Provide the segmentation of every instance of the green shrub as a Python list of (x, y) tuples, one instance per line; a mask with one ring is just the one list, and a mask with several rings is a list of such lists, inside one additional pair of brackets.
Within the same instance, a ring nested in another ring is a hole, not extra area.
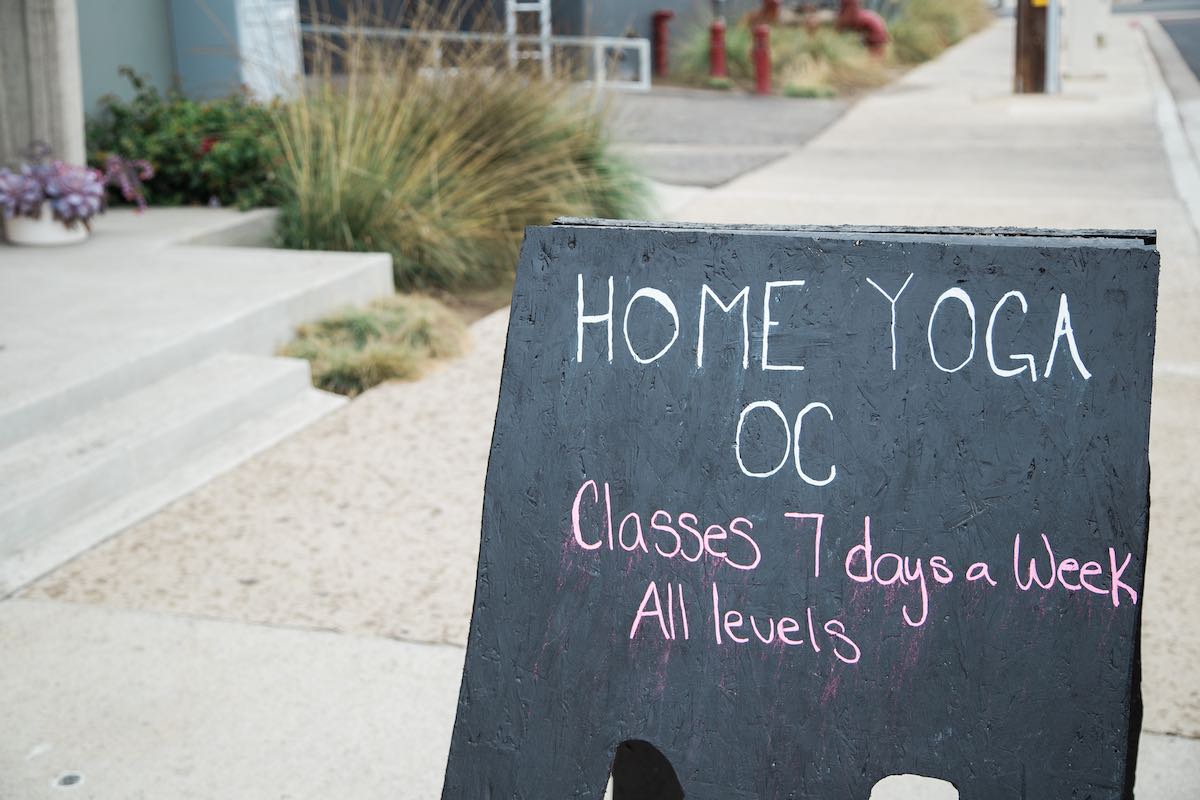
[(493, 285), (511, 274), (525, 225), (547, 223), (557, 215), (627, 217), (640, 215), (645, 190), (640, 180), (611, 150), (605, 120), (567, 82), (538, 80), (508, 71), (492, 51), (461, 48), (443, 71), (430, 69), (429, 54), (415, 45), (400, 50), (352, 36), (335, 54), (316, 53), (308, 91), (285, 107), (279, 121), (283, 158), (281, 176), (287, 199), (281, 210), (279, 236), (283, 246), (306, 249), (381, 250), (392, 254), (398, 288), (457, 288)]
[(417, 378), (430, 360), (457, 354), (461, 348), (464, 326), (457, 316), (432, 298), (397, 295), (375, 302), (363, 309), (350, 308), (298, 329), (296, 339), (281, 350), (281, 354), (310, 360), (314, 384), (325, 390), (352, 396), (386, 380)]
[(123, 67), (121, 73), (130, 80), (135, 95), (128, 102), (110, 94), (100, 100), (101, 111), (87, 120), (88, 162), (101, 169), (109, 153), (150, 161), (156, 174), (145, 185), (146, 200), (152, 205), (208, 204), (214, 201), (243, 208), (278, 204), (282, 194), (276, 171), (279, 154), (275, 133), (274, 108), (256, 103), (242, 95), (204, 102), (191, 100), (172, 90), (163, 94), (131, 70)]

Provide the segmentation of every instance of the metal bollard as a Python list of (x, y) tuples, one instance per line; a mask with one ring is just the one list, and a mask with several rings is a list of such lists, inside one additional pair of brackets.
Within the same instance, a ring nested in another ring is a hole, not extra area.
[(652, 16), (653, 34), (654, 74), (663, 77), (667, 76), (669, 71), (668, 55), (669, 51), (669, 21), (676, 15), (672, 10), (661, 9), (654, 12)]
[(769, 38), (770, 26), (761, 23), (753, 27), (753, 36), (754, 40), (753, 53), (756, 81), (756, 93), (760, 95), (768, 95), (771, 91), (771, 71)]
[(710, 26), (710, 77), (717, 78), (727, 78), (725, 35), (726, 31), (725, 23), (722, 18), (716, 18)]

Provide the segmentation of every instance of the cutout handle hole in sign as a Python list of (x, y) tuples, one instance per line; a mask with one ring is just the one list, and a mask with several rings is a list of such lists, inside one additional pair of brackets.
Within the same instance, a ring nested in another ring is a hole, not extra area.
[(959, 793), (952, 783), (948, 781), (924, 776), (909, 774), (899, 774), (885, 777), (876, 783), (872, 788), (869, 800), (959, 800)]
[(683, 800), (685, 795), (672, 765), (665, 755), (653, 745), (643, 740), (627, 740), (616, 746), (608, 788), (605, 794), (606, 800)]

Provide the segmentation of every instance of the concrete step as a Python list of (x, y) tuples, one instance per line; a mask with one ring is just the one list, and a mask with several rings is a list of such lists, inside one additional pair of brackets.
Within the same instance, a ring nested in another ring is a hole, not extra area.
[(219, 354), (0, 451), (0, 597), (10, 592), (342, 404), (345, 399), (312, 389), (306, 361), (235, 354)]
[(136, 215), (110, 212), (89, 241), (73, 248), (0, 248), (0, 449), (53, 430), (69, 419), (140, 389), (220, 352), (269, 356), (293, 337), (296, 327), (349, 305), (361, 305), (393, 293), (391, 257), (378, 253), (332, 253), (226, 245), (230, 242), (249, 243), (262, 234), (263, 214), (244, 215), (219, 209), (155, 209), (155, 214)]

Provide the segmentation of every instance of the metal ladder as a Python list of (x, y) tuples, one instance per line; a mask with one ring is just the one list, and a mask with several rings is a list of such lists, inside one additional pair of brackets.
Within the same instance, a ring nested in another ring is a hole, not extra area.
[[(551, 78), (551, 0), (506, 0), (505, 31), (508, 43), (508, 57), (510, 68), (515, 69), (520, 59), (533, 59), (541, 62), (543, 78)], [(538, 28), (538, 42), (536, 48), (521, 47), (517, 37), (519, 33), (519, 18), (520, 14), (537, 14)]]

